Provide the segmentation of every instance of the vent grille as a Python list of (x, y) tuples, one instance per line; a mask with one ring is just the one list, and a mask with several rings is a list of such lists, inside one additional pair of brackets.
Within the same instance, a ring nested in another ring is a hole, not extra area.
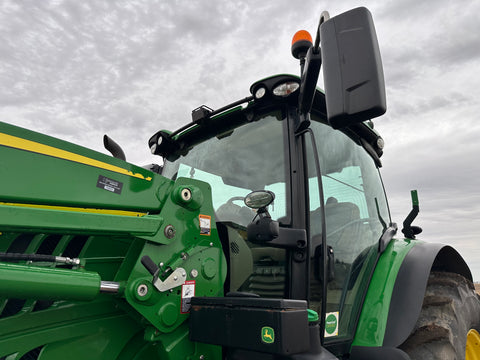
[(236, 242), (232, 241), (230, 245), (231, 252), (234, 254), (239, 254), (240, 252), (240, 248), (238, 244)]

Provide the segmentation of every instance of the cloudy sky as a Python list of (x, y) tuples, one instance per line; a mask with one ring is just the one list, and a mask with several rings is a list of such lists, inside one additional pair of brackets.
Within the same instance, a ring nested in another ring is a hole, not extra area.
[(420, 238), (427, 241), (447, 243), (457, 248), (470, 265), (476, 281), (480, 281), (480, 238), (477, 234), (480, 223), (480, 123), (477, 119), (480, 113), (480, 0), (449, 1), (387, 0), (262, 1), (193, 1), (27, 0), (1, 0), (0, 5), (0, 120), (59, 137), (103, 152), (102, 137), (105, 132), (123, 146), (129, 162), (141, 165), (160, 161), (150, 156), (147, 139), (159, 129), (175, 129), (191, 120), (191, 110), (204, 103), (214, 109), (249, 95), (249, 86), (258, 79), (278, 73), (299, 73), (297, 62), (290, 55), (291, 37), (301, 27), (314, 34), (321, 11), (328, 10), (332, 16), (358, 6), (366, 6), (371, 10), (376, 24), (386, 79), (388, 111), (374, 123), (386, 141), (383, 174), (394, 221), (400, 224), (410, 210), (410, 189), (418, 189), (421, 212), (415, 223), (425, 229)]

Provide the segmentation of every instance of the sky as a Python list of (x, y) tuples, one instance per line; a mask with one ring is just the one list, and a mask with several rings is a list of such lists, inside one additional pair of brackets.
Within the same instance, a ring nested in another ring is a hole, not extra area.
[(479, 157), (480, 153), (479, 91), (480, 87), (480, 1), (466, 0), (455, 2), (448, 0), (426, 1), (411, 0), (331, 1), (244, 1), (66, 0), (1, 0), (0, 5), (0, 120), (54, 136), (106, 153), (101, 140), (106, 133), (124, 148), (128, 161), (138, 165), (162, 162), (151, 155), (147, 143), (150, 136), (160, 129), (174, 130), (191, 120), (191, 110), (203, 104), (215, 109), (249, 95), (249, 85), (262, 78), (279, 73), (299, 74), (298, 62), (290, 54), (291, 38), (298, 29), (305, 29), (314, 34), (322, 11), (327, 9), (332, 17), (357, 6), (365, 6), (372, 12), (382, 55), (387, 93), (387, 113), (375, 121), (375, 127), (385, 140), (382, 173), (393, 219), (400, 226), (411, 208), (410, 190), (418, 189), (420, 202), (420, 213), (414, 224), (422, 227), (421, 240), (449, 244), (456, 248), (469, 264), (475, 280), (480, 282), (480, 239), (476, 233), (480, 223)]

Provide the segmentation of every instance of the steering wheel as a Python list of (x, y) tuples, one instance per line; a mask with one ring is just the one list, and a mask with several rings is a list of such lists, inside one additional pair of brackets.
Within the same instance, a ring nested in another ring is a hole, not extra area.
[[(256, 214), (250, 209), (243, 204), (244, 197), (240, 196), (233, 196), (224, 204), (219, 207), (216, 212), (216, 216), (218, 221), (231, 221), (238, 224), (246, 226), (252, 221)], [(233, 203), (236, 201), (242, 201), (243, 205), (244, 206), (240, 206)]]
[(368, 223), (372, 221), (378, 220), (379, 219), (371, 218), (359, 218), (361, 219), (356, 219), (349, 222), (337, 228), (331, 232), (327, 233), (327, 240), (328, 238), (328, 237), (337, 233), (348, 228), (361, 223)]

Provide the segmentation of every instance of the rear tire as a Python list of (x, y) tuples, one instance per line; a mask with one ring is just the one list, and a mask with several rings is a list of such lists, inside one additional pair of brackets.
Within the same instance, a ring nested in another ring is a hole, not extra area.
[(465, 359), (465, 351), (467, 339), (467, 334), (470, 329), (479, 329), (480, 323), (480, 297), (475, 291), (474, 284), (459, 274), (443, 272), (432, 272), (429, 278), (420, 315), (412, 332), (408, 338), (400, 347), (404, 351), (414, 360), (458, 360)]

